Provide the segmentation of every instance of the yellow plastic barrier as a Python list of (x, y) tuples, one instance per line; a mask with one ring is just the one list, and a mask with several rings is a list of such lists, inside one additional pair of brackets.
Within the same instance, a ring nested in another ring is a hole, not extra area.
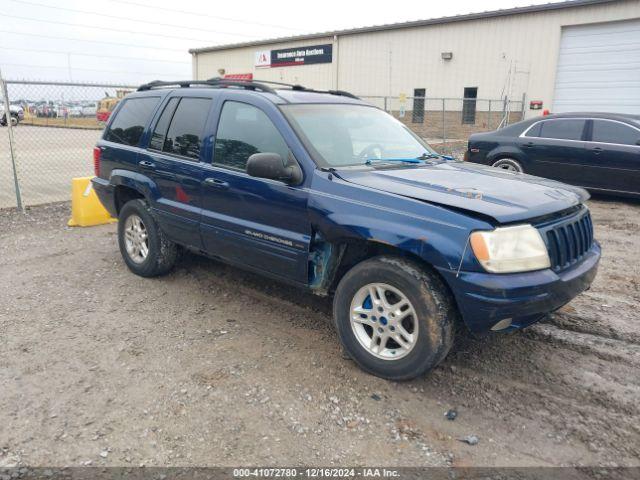
[(92, 177), (81, 177), (72, 179), (72, 216), (68, 223), (69, 226), (80, 226), (84, 227), (105, 224), (118, 221), (112, 218), (100, 202), (94, 190), (90, 181)]

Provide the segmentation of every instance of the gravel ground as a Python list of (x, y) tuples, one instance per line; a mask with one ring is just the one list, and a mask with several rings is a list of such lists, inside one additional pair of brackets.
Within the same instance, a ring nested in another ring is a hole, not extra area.
[[(128, 272), (120, 258), (113, 225), (82, 229), (67, 229), (68, 204), (32, 208), (25, 217), (10, 210), (0, 213), (0, 466), (127, 465), (167, 466), (208, 465), (359, 465), (420, 466), (640, 465), (640, 272), (640, 204), (600, 199), (590, 201), (597, 235), (605, 251), (594, 287), (539, 324), (516, 334), (461, 340), (442, 365), (425, 377), (406, 383), (389, 382), (367, 375), (342, 356), (330, 320), (331, 302), (209, 260), (189, 255), (172, 274), (160, 279), (142, 279)], [(480, 443), (472, 446), (458, 440), (476, 434)], [(452, 422), (443, 413), (454, 407), (459, 415)]]

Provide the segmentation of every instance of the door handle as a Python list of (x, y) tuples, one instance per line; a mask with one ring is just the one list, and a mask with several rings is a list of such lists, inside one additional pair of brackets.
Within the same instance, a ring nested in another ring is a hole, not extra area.
[(205, 185), (216, 188), (223, 189), (228, 189), (229, 187), (229, 183), (225, 181), (219, 179), (213, 178), (209, 177), (211, 178), (206, 178), (204, 181)]
[(604, 150), (600, 147), (595, 147), (591, 150), (595, 153), (594, 154), (598, 155)]
[(523, 145), (523, 146), (529, 148), (534, 146), (534, 143), (532, 142), (528, 142), (524, 144)]
[(155, 163), (148, 161), (147, 161), (144, 160), (139, 162), (139, 166), (146, 169), (154, 169), (155, 167)]

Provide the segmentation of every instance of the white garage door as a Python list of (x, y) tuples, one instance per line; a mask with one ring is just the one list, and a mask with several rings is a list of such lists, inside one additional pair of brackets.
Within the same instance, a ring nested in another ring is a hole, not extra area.
[(555, 93), (553, 112), (593, 111), (640, 114), (640, 19), (631, 21), (567, 27), (563, 28), (556, 76)]

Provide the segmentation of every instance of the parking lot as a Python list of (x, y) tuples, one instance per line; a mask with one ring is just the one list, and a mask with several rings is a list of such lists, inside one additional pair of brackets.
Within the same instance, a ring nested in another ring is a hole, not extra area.
[[(443, 364), (424, 378), (405, 383), (388, 382), (365, 374), (342, 355), (330, 320), (331, 302), (200, 257), (187, 256), (170, 276), (149, 280), (134, 276), (124, 266), (116, 245), (116, 225), (79, 229), (67, 228), (68, 203), (31, 208), (25, 217), (11, 210), (0, 211), (0, 425), (0, 465), (328, 465), (457, 466), (498, 465), (640, 465), (640, 313), (640, 239), (640, 204), (599, 198), (590, 201), (597, 237), (603, 246), (603, 259), (594, 287), (539, 324), (519, 333), (459, 341)], [(90, 164), (90, 151), (67, 144), (71, 156)], [(468, 435), (478, 435), (479, 444), (472, 446), (458, 440)], [(459, 413), (454, 422), (446, 419), (443, 412), (453, 408)], [(27, 128), (17, 128), (17, 142)]]
[[(91, 175), (93, 171), (92, 158), (92, 149), (101, 134), (100, 130), (30, 126), (21, 124), (13, 129), (16, 149), (17, 166), (24, 203), (30, 205), (47, 203), (69, 198), (71, 185), (70, 178)], [(13, 175), (10, 165), (9, 142), (5, 126), (0, 128), (0, 200), (0, 208), (16, 207)]]

